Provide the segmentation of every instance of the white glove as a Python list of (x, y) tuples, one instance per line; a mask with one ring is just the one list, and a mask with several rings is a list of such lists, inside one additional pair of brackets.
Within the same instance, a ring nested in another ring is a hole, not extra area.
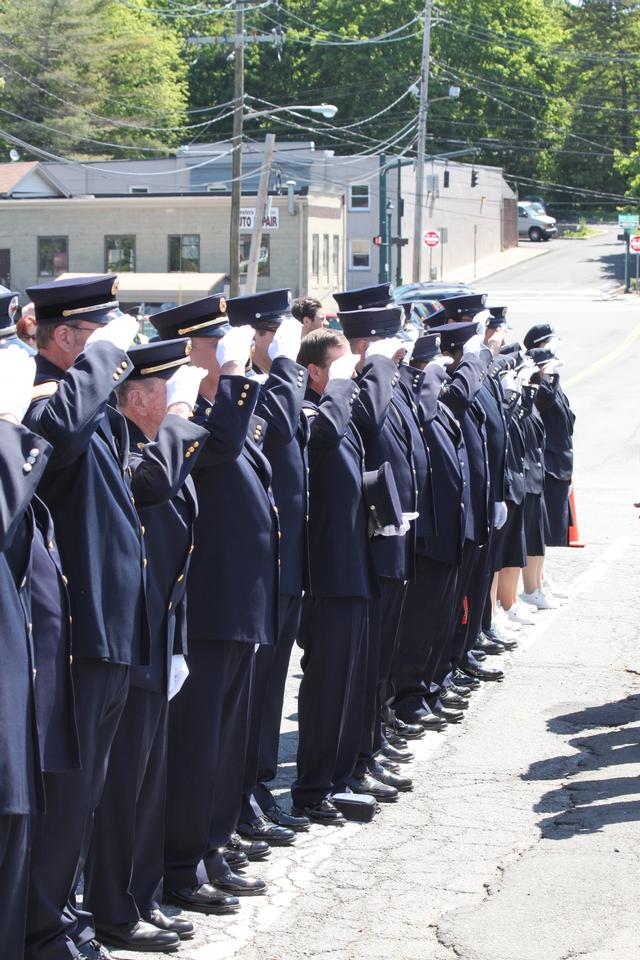
[(108, 342), (125, 352), (131, 346), (138, 331), (138, 320), (126, 313), (113, 319), (106, 324), (99, 327), (91, 333), (86, 342), (84, 348), (85, 352), (95, 344), (101, 342)]
[(554, 358), (542, 365), (542, 369), (545, 374), (551, 375), (559, 372), (560, 368), (564, 365), (564, 361)]
[(365, 361), (376, 355), (384, 356), (389, 359), (393, 359), (400, 349), (404, 349), (404, 342), (397, 337), (390, 337), (380, 340), (371, 342), (367, 348), (365, 355)]
[(166, 395), (166, 404), (167, 408), (175, 404), (183, 403), (193, 410), (198, 394), (202, 379), (207, 376), (207, 370), (190, 364), (184, 364), (177, 369), (167, 382)]
[(254, 337), (254, 331), (252, 327), (248, 325), (233, 328), (222, 337), (217, 347), (216, 355), (218, 362), (221, 367), (228, 363), (234, 362), (244, 364), (248, 361), (250, 354), (251, 347)]
[(20, 347), (13, 345), (6, 348), (0, 348), (0, 415), (11, 415), (19, 422), (21, 422), (31, 402), (32, 391), (36, 372), (35, 359)]
[(544, 344), (544, 348), (552, 350), (555, 355), (558, 356), (558, 348), (562, 342), (558, 337), (553, 337)]
[(519, 371), (516, 380), (518, 389), (520, 389), (524, 386), (529, 384), (532, 376), (537, 372), (537, 368), (534, 366), (525, 365)]
[(388, 525), (376, 531), (376, 535), (384, 536), (388, 537), (393, 536), (404, 536), (410, 529), (410, 525), (411, 521), (417, 519), (420, 513), (414, 512), (407, 513), (403, 512), (402, 515), (402, 521), (400, 526)]
[(280, 324), (268, 349), (268, 355), (272, 361), (280, 357), (284, 357), (295, 362), (299, 352), (303, 328), (301, 323), (293, 317), (287, 317)]
[(403, 342), (405, 350), (405, 354), (403, 358), (403, 363), (409, 364), (412, 357), (414, 348), (415, 346), (416, 340), (407, 340)]
[(503, 502), (494, 502), (494, 523), (495, 529), (500, 530), (504, 525), (507, 519), (507, 505)]
[(485, 345), (484, 342), (483, 334), (477, 333), (467, 340), (463, 346), (463, 354), (479, 354)]
[(518, 379), (515, 370), (508, 370), (502, 378), (502, 385), (504, 390), (516, 393), (519, 392)]
[(171, 661), (168, 691), (168, 699), (170, 700), (179, 692), (183, 685), (189, 674), (189, 669), (183, 654), (172, 655)]
[(336, 379), (343, 379), (348, 380), (352, 379), (353, 373), (360, 360), (359, 355), (349, 352), (333, 361), (329, 367), (328, 378), (330, 381)]
[(439, 366), (445, 369), (454, 362), (452, 357), (443, 355), (439, 355), (432, 358), (428, 363), (435, 366)]
[(486, 328), (486, 322), (492, 318), (491, 311), (487, 309), (483, 309), (476, 314), (473, 318), (474, 321), (480, 323)]

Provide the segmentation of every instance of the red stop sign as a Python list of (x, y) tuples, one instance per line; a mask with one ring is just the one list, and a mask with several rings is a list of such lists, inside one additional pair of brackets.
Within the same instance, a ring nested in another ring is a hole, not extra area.
[(435, 230), (429, 230), (424, 234), (423, 241), (425, 245), (429, 248), (434, 248), (439, 246), (441, 238), (439, 231)]
[(636, 234), (631, 236), (629, 242), (630, 248), (633, 252), (640, 253), (640, 235)]

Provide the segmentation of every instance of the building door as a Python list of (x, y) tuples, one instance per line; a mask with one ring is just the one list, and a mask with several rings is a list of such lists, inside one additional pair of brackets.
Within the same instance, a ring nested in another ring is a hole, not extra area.
[(3, 248), (5, 249), (0, 249), (0, 284), (1, 284), (10, 289), (11, 287), (11, 269), (10, 265), (11, 257), (11, 253), (10, 249)]

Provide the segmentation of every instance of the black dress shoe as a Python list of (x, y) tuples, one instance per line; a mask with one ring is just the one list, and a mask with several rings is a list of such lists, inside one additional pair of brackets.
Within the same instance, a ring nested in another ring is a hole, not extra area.
[(499, 638), (498, 642), (506, 649), (504, 650), (510, 651), (518, 647), (518, 640), (515, 639)]
[(348, 787), (355, 793), (360, 794), (367, 794), (372, 796), (380, 802), (394, 802), (398, 797), (398, 791), (397, 789), (382, 782), (368, 773), (364, 773), (363, 775), (350, 778), (347, 782)]
[(443, 706), (450, 709), (467, 710), (469, 707), (469, 700), (466, 698), (455, 693), (451, 688), (446, 688), (440, 695), (439, 699)]
[(480, 664), (465, 663), (465, 672), (468, 672), (470, 676), (478, 680), (489, 681), (500, 681), (504, 679), (504, 673), (501, 669), (484, 667)]
[(475, 646), (483, 652), (490, 656), (503, 655), (506, 651), (505, 646), (500, 641), (491, 639), (482, 634), (480, 634), (476, 642)]
[(420, 723), (425, 731), (438, 732), (446, 729), (447, 725), (446, 720), (436, 715), (432, 711), (427, 712), (425, 711), (420, 717)]
[(472, 690), (472, 691), (478, 689), (481, 685), (478, 679), (466, 671), (458, 670), (454, 676), (454, 683), (460, 683), (464, 686)]
[(194, 912), (200, 912), (206, 914), (224, 914), (235, 913), (239, 908), (239, 900), (234, 896), (228, 896), (215, 889), (211, 884), (207, 883), (191, 888), (184, 888), (173, 891), (164, 891), (163, 898), (165, 902), (177, 905)]
[(472, 688), (463, 684), (461, 680), (458, 684), (452, 681), (451, 681), (449, 686), (446, 688), (452, 691), (456, 696), (461, 697), (466, 699), (470, 699), (472, 692)]
[(176, 933), (181, 940), (187, 940), (192, 938), (194, 934), (194, 925), (190, 921), (177, 916), (167, 916), (158, 908), (144, 915), (142, 919), (162, 930), (166, 930)]
[(464, 710), (451, 709), (444, 706), (439, 699), (432, 708), (433, 713), (438, 717), (445, 720), (448, 723), (460, 723), (464, 718)]
[(413, 790), (413, 781), (408, 777), (393, 772), (386, 769), (378, 762), (374, 761), (370, 768), (370, 772), (374, 779), (401, 792), (407, 792)]
[(224, 858), (228, 866), (234, 870), (243, 869), (249, 865), (249, 858), (240, 850), (232, 850), (227, 847), (219, 848), (218, 851)]
[(143, 920), (133, 923), (99, 927), (96, 931), (99, 937), (111, 945), (136, 951), (157, 952), (172, 952), (180, 946), (180, 938), (177, 933), (160, 929), (156, 926)]
[(265, 841), (270, 846), (288, 846), (295, 842), (295, 831), (285, 828), (273, 823), (265, 816), (261, 816), (251, 821), (238, 824), (237, 831), (243, 839), (254, 841), (258, 840)]
[(487, 654), (483, 651), (474, 646), (470, 652), (477, 661), (483, 661), (487, 658)]
[(376, 761), (385, 769), (393, 773), (400, 773), (400, 765), (395, 762), (390, 760), (383, 755), (376, 756)]
[(262, 840), (251, 841), (243, 839), (238, 833), (234, 833), (225, 847), (225, 851), (228, 850), (232, 852), (241, 852), (251, 861), (258, 861), (263, 860), (270, 855), (271, 851), (269, 844)]
[(396, 734), (407, 740), (414, 739), (419, 739), (424, 735), (418, 723), (404, 721), (396, 716), (386, 724), (387, 728), (392, 734)]
[(409, 751), (400, 749), (388, 743), (380, 752), (385, 758), (397, 763), (407, 763), (414, 759), (414, 755)]
[(334, 804), (327, 797), (314, 804), (300, 808), (296, 806), (291, 807), (293, 816), (305, 816), (312, 822), (324, 825), (337, 825), (342, 826), (346, 823), (346, 819)]
[(244, 896), (261, 895), (267, 892), (267, 882), (261, 878), (255, 877), (246, 877), (235, 873), (229, 869), (228, 870), (214, 877), (209, 878), (210, 883), (217, 889), (226, 894), (232, 895), (235, 897)]
[(115, 960), (112, 954), (96, 939), (93, 939), (78, 948), (80, 956), (85, 960)]
[(385, 738), (388, 744), (392, 745), (392, 746), (402, 750), (408, 748), (408, 740), (395, 733), (385, 727)]
[(264, 815), (273, 823), (281, 827), (287, 828), (296, 832), (301, 832), (308, 831), (310, 827), (310, 820), (306, 817), (296, 817), (287, 813), (277, 804), (276, 804), (264, 810)]

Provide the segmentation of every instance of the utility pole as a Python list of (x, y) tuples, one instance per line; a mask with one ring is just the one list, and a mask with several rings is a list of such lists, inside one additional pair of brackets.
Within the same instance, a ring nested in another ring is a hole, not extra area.
[(245, 292), (249, 294), (255, 292), (257, 283), (263, 224), (266, 207), (275, 139), (275, 134), (267, 134), (265, 138), (263, 166), (259, 188), (257, 196), (252, 234), (245, 286)]
[(431, 25), (432, 13), (432, 0), (425, 0), (425, 6), (419, 106), (417, 150), (415, 211), (413, 248), (413, 263), (412, 278), (414, 282), (419, 282), (421, 278), (421, 260), (423, 236), (423, 210), (425, 194), (425, 160), (429, 73)]
[(229, 262), (230, 296), (235, 298), (240, 292), (240, 228), (242, 149), (244, 102), (244, 0), (236, 0), (235, 11), (234, 62), (234, 95), (232, 177)]

